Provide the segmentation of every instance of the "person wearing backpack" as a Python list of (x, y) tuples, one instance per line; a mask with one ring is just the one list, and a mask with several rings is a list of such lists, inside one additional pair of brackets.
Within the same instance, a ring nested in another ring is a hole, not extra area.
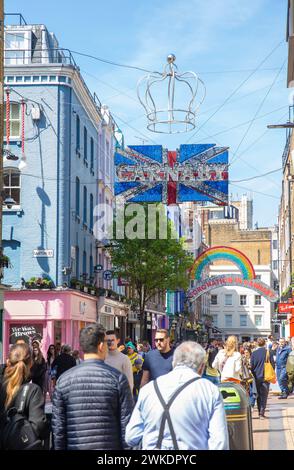
[(15, 344), (10, 351), (0, 389), (0, 447), (4, 450), (37, 450), (42, 449), (42, 440), (46, 439), (49, 433), (48, 425), (44, 411), (44, 397), (41, 389), (37, 384), (29, 383), (30, 379), (30, 370), (32, 363), (32, 359), (30, 349), (27, 344)]
[(176, 450), (229, 450), (229, 444), (227, 424), (223, 401), (219, 388), (210, 381), (201, 377), (205, 366), (206, 353), (202, 346), (193, 341), (187, 341), (180, 344), (175, 350), (172, 363), (173, 367), (172, 371), (146, 384), (140, 391), (136, 405), (126, 429), (126, 441), (132, 448), (141, 445), (143, 450), (151, 449)]

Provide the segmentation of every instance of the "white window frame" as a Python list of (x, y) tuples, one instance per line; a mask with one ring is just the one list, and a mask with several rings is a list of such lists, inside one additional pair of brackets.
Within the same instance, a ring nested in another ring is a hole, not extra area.
[[(210, 301), (211, 305), (218, 305), (217, 300), (218, 300), (217, 297), (218, 297), (217, 294), (212, 294), (211, 297), (211, 303)], [(214, 304), (212, 301), (212, 300), (214, 297), (216, 301)]]
[[(254, 300), (254, 305), (257, 306), (261, 306), (262, 304), (262, 302), (261, 295), (257, 295), (259, 294), (255, 295)], [(260, 303), (257, 302), (257, 299), (260, 300)]]
[[(261, 314), (258, 314), (254, 315), (254, 323), (256, 327), (262, 327), (263, 321), (263, 316)], [(259, 318), (260, 318), (260, 324), (257, 324), (256, 319)]]
[[(246, 306), (247, 304), (247, 295), (243, 294), (241, 294), (240, 297), (240, 306)], [(244, 299), (245, 301), (243, 304)]]
[[(5, 179), (5, 177), (7, 174), (8, 173), (9, 174), (10, 182), (11, 184), (11, 174), (14, 173), (19, 175), (19, 186), (10, 186), (12, 185), (6, 186), (4, 184), (4, 179), (3, 180), (3, 189), (5, 192), (8, 188), (9, 190), (9, 197), (13, 197), (11, 195), (11, 190), (14, 189), (19, 189), (19, 202), (12, 206), (12, 208), (8, 210), (10, 210), (14, 208), (19, 208), (21, 204), (21, 173), (18, 169), (9, 167), (5, 168), (4, 167), (3, 174)], [(5, 199), (8, 195), (3, 198)], [(5, 209), (5, 206), (2, 208)]]
[[(4, 32), (5, 36), (5, 41), (4, 52), (5, 56), (4, 61), (5, 59), (5, 65), (23, 65), (27, 64), (31, 62), (31, 31), (8, 30)], [(11, 35), (18, 36), (22, 35), (24, 39), (24, 47), (21, 48), (17, 47), (7, 47), (8, 40), (7, 35)], [(15, 57), (7, 57), (7, 52), (9, 56), (11, 52), (15, 52)], [(19, 52), (21, 54), (16, 54)]]
[[(241, 315), (240, 316), (240, 327), (247, 327), (248, 325), (248, 316), (243, 314)], [(245, 317), (246, 322), (245, 320), (245, 324), (242, 324), (241, 318), (243, 321)]]
[[(10, 134), (9, 139), (12, 140), (20, 140), (21, 138), (21, 106), (19, 102), (10, 101), (10, 121), (9, 119), (10, 124)], [(19, 109), (19, 114), (18, 119), (12, 118), (11, 108), (13, 105), (17, 105)], [(19, 122), (19, 133), (18, 135), (14, 135), (11, 133), (12, 125), (13, 122)], [(5, 126), (6, 120), (6, 101), (4, 104), (5, 109), (4, 118), (4, 137), (5, 141), (7, 137), (6, 129), (8, 128)]]
[[(225, 294), (225, 300), (224, 298), (225, 302), (225, 306), (233, 306), (233, 295), (231, 294)], [(231, 303), (227, 303), (227, 300), (230, 295), (231, 301)]]
[[(233, 318), (232, 314), (225, 314), (225, 328), (232, 328), (233, 324)], [(230, 325), (227, 324), (227, 320), (230, 316), (231, 320), (231, 321)]]

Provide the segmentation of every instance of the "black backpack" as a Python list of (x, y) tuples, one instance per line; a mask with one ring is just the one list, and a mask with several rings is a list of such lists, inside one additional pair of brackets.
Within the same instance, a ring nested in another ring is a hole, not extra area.
[(28, 420), (24, 413), (26, 399), (29, 389), (29, 384), (26, 384), (21, 390), (20, 400), (18, 396), (16, 401), (20, 402), (18, 408), (15, 405), (4, 412), (1, 425), (1, 450), (33, 450), (42, 449), (42, 443), (40, 439), (38, 439), (31, 424)]

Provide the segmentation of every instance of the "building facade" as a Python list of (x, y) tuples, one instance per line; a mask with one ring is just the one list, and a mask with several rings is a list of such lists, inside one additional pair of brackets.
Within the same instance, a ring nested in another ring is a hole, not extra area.
[[(4, 187), (6, 195), (14, 200), (10, 208), (4, 207), (3, 216), (3, 240), (4, 254), (10, 258), (11, 268), (5, 269), (4, 283), (14, 287), (14, 298), (19, 294), (19, 301), (25, 303), (24, 288), (29, 286), (37, 289), (34, 293), (34, 303), (40, 293), (39, 302), (43, 303), (43, 288), (47, 286), (66, 290), (76, 297), (81, 290), (81, 302), (88, 296), (88, 301), (95, 299), (96, 311), (95, 321), (102, 317), (104, 305), (97, 304), (95, 288), (98, 284), (94, 267), (99, 263), (95, 230), (95, 210), (101, 200), (101, 189), (99, 182), (104, 178), (110, 188), (113, 175), (113, 156), (115, 124), (110, 114), (106, 115), (97, 96), (90, 93), (70, 52), (59, 48), (57, 38), (43, 25), (9, 25), (5, 27), (5, 91), (6, 111), (4, 145)], [(110, 326), (115, 326), (115, 317), (125, 317), (128, 309), (124, 303), (116, 301), (116, 310), (112, 310)], [(8, 311), (5, 306), (4, 319), (10, 326), (13, 321), (13, 310)], [(65, 329), (76, 330), (69, 322), (73, 312), (67, 312)], [(32, 321), (27, 316), (28, 310), (23, 306), (23, 323)], [(52, 329), (44, 327), (44, 333), (52, 331), (51, 342), (56, 336)], [(108, 261), (102, 259), (103, 269), (109, 268)], [(70, 332), (65, 332), (64, 338), (71, 338)], [(106, 287), (113, 287), (109, 282)]]

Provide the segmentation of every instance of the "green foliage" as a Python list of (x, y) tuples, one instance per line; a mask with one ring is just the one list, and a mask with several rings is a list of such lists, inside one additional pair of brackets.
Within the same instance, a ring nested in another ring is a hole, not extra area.
[[(151, 224), (140, 229), (140, 235), (145, 234), (145, 238), (116, 238), (108, 249), (112, 258), (113, 270), (116, 276), (126, 279), (135, 290), (139, 304), (140, 314), (144, 312), (146, 302), (152, 298), (154, 294), (168, 290), (187, 289), (189, 285), (188, 269), (192, 266), (193, 258), (184, 249), (184, 239), (176, 239), (176, 234), (171, 222), (167, 219), (163, 209), (160, 209), (160, 213), (156, 221), (156, 226)], [(166, 224), (166, 238), (161, 238), (160, 228), (160, 224)], [(115, 236), (117, 226), (115, 221), (112, 229)], [(126, 227), (133, 217), (126, 217)], [(148, 237), (151, 232), (155, 235), (153, 239)], [(146, 214), (147, 212), (147, 205), (143, 205)]]

